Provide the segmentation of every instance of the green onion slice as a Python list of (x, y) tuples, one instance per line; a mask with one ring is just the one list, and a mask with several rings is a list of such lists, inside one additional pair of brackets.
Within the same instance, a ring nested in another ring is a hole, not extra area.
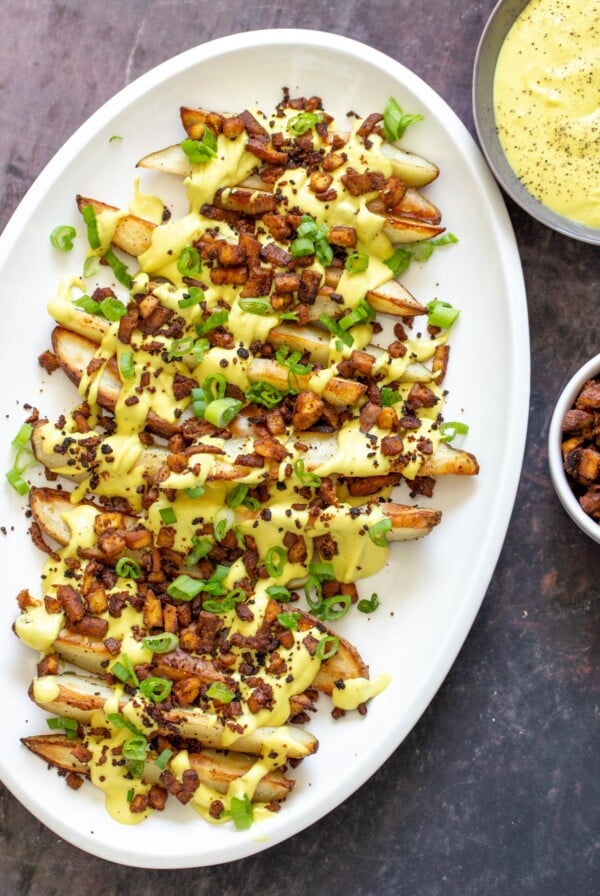
[(275, 313), (273, 308), (267, 298), (255, 297), (257, 298), (240, 298), (238, 301), (238, 305), (243, 311), (261, 316)]
[(284, 628), (291, 630), (298, 630), (298, 621), (301, 617), (301, 613), (289, 611), (280, 613), (277, 616), (278, 623)]
[(127, 557), (121, 557), (117, 562), (115, 566), (115, 570), (118, 576), (129, 578), (136, 580), (140, 578), (141, 574), (141, 567), (133, 558)]
[(140, 682), (140, 690), (145, 697), (154, 703), (162, 702), (170, 695), (172, 688), (172, 681), (158, 677), (148, 677)]
[(386, 140), (390, 142), (395, 142), (402, 138), (407, 127), (423, 120), (423, 115), (417, 114), (405, 113), (397, 101), (392, 97), (390, 97), (384, 109), (383, 116), (383, 132)]
[(451, 442), (457, 435), (466, 435), (469, 430), (468, 424), (457, 421), (448, 421), (441, 424), (439, 428), (442, 442)]
[(215, 514), (213, 521), (213, 531), (216, 540), (220, 542), (235, 524), (235, 515), (233, 511), (230, 507), (221, 507)]
[(50, 241), (53, 246), (58, 249), (65, 252), (72, 250), (76, 233), (76, 229), (69, 225), (59, 225), (53, 229), (50, 235)]
[(349, 595), (345, 594), (339, 594), (323, 599), (317, 609), (313, 609), (313, 614), (318, 618), (325, 621), (334, 621), (346, 615), (351, 605), (351, 599)]
[(133, 352), (129, 351), (121, 352), (118, 357), (118, 363), (119, 371), (123, 379), (130, 380), (135, 379), (135, 365)]
[(434, 300), (427, 304), (428, 320), (428, 325), (445, 329), (450, 328), (461, 312), (448, 303), (440, 300)]
[(182, 141), (181, 147), (191, 163), (192, 164), (206, 164), (217, 156), (217, 139), (215, 134), (209, 127), (205, 127), (204, 132), (200, 140), (189, 138)]
[(74, 719), (60, 716), (62, 717), (58, 717), (48, 718), (47, 721), (48, 728), (52, 730), (60, 730), (64, 731), (68, 739), (73, 739), (77, 737), (78, 733), (78, 722)]
[(244, 830), (250, 828), (253, 822), (253, 809), (251, 801), (245, 793), (243, 798), (232, 797), (230, 801), (230, 808), (228, 812), (232, 819), (237, 830)]
[(387, 545), (387, 534), (392, 528), (392, 523), (391, 519), (387, 518), (379, 521), (368, 528), (368, 533), (371, 540), (377, 547), (383, 547)]
[(207, 421), (220, 428), (225, 426), (230, 423), (242, 408), (242, 402), (231, 397), (224, 397), (211, 401), (206, 407), (204, 413), (204, 417)]
[(88, 242), (91, 249), (95, 250), (100, 248), (101, 244), (99, 233), (97, 220), (95, 211), (92, 205), (90, 204), (84, 206), (82, 212), (82, 216), (87, 228), (87, 232)]
[(199, 252), (193, 245), (188, 245), (183, 249), (177, 262), (177, 269), (182, 276), (195, 276), (201, 273), (202, 265)]
[(163, 523), (166, 525), (173, 525), (177, 523), (177, 516), (174, 509), (170, 506), (159, 509), (159, 513)]
[(321, 485), (321, 477), (313, 473), (305, 471), (304, 458), (297, 458), (293, 464), (293, 469), (296, 476), (303, 486), (309, 486), (317, 488)]
[(265, 559), (265, 566), (270, 577), (279, 577), (284, 571), (287, 555), (285, 549), (279, 546), (271, 546), (268, 550)]
[(142, 645), (152, 652), (156, 654), (168, 653), (176, 649), (179, 645), (179, 639), (177, 635), (167, 632), (159, 634), (146, 636), (142, 639)]
[(347, 256), (345, 263), (345, 269), (351, 274), (357, 274), (363, 272), (368, 268), (369, 262), (369, 257), (366, 253), (358, 252), (353, 252)]
[(214, 681), (209, 687), (206, 692), (208, 697), (222, 703), (230, 703), (235, 698), (235, 694), (227, 685), (220, 681)]
[(104, 256), (105, 261), (109, 264), (117, 280), (128, 289), (131, 289), (132, 278), (126, 266), (116, 255), (112, 249), (109, 249)]
[(316, 655), (320, 660), (324, 661), (332, 657), (338, 652), (340, 644), (339, 638), (333, 635), (324, 635), (319, 641), (315, 651)]
[(164, 770), (169, 762), (173, 755), (173, 751), (168, 748), (165, 748), (154, 761), (154, 763), (159, 769)]
[(167, 595), (175, 600), (186, 601), (190, 601), (200, 593), (204, 587), (204, 582), (190, 577), (185, 574), (181, 574), (175, 578), (173, 582), (167, 587)]
[(282, 585), (272, 585), (265, 589), (270, 598), (280, 603), (287, 603), (291, 601), (292, 595), (288, 588)]
[(288, 132), (295, 136), (301, 136), (314, 127), (325, 120), (323, 112), (311, 112), (303, 111), (288, 120), (287, 127)]
[(183, 309), (186, 308), (191, 307), (205, 300), (205, 295), (201, 287), (189, 287), (187, 291), (187, 295), (178, 301), (178, 306)]
[(357, 605), (357, 609), (361, 612), (367, 614), (375, 611), (379, 604), (379, 599), (377, 594), (373, 593), (370, 599), (361, 599)]

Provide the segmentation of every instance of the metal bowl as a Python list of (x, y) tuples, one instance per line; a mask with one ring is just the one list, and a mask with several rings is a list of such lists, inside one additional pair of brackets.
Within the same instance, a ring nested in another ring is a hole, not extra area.
[(499, 52), (514, 21), (527, 5), (530, 0), (500, 0), (489, 17), (479, 42), (474, 66), (473, 85), (473, 111), (476, 130), (483, 153), (495, 177), (505, 192), (532, 217), (549, 227), (565, 235), (587, 243), (600, 244), (600, 229), (588, 227), (566, 218), (551, 210), (530, 194), (508, 163), (499, 139), (495, 117), (493, 91), (495, 70)]
[(600, 543), (600, 523), (585, 513), (572, 489), (564, 469), (561, 448), (562, 422), (566, 412), (572, 407), (585, 382), (600, 375), (600, 353), (585, 363), (570, 379), (557, 400), (549, 428), (548, 441), (548, 460), (551, 478), (558, 497), (564, 509), (581, 530), (593, 540)]

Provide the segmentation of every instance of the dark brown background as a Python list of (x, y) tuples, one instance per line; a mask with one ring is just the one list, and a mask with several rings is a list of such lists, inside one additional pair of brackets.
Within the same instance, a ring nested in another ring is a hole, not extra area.
[[(212, 868), (172, 872), (129, 869), (92, 857), (63, 842), (29, 815), (6, 791), (0, 791), (0, 891), (7, 896), (53, 896), (66, 893), (218, 896), (300, 894), (513, 896), (597, 893), (600, 878), (598, 760), (598, 546), (587, 540), (567, 518), (550, 488), (545, 443), (553, 402), (563, 383), (586, 358), (600, 351), (598, 323), (600, 248), (571, 241), (537, 224), (509, 202), (527, 285), (532, 340), (532, 382), (530, 426), (522, 479), (506, 543), (483, 606), (464, 647), (436, 698), (405, 742), (363, 788), (322, 821), (288, 841), (247, 860)], [(4, 225), (35, 176), (82, 121), (125, 84), (172, 55), (219, 35), (265, 27), (312, 27), (354, 37), (394, 57), (426, 80), (455, 110), (472, 132), (471, 73), (477, 42), (495, 0), (380, 0), (302, 0), (296, 3), (242, 0), (1, 0), (0, 33), (0, 227)]]

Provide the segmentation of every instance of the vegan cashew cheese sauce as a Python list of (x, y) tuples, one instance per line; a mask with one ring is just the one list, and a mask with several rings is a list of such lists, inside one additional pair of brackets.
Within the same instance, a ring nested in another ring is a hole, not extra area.
[(600, 0), (531, 0), (509, 31), (498, 57), (494, 85), (494, 105), (499, 138), (509, 163), (519, 178), (532, 195), (549, 208), (567, 218), (593, 228), (600, 228)]

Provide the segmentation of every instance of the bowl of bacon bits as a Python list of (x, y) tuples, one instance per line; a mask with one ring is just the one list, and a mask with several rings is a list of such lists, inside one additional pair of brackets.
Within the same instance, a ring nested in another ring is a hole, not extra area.
[(565, 510), (582, 531), (595, 541), (600, 543), (600, 353), (581, 367), (570, 379), (558, 399), (550, 425), (548, 451), (551, 478), (558, 496)]

